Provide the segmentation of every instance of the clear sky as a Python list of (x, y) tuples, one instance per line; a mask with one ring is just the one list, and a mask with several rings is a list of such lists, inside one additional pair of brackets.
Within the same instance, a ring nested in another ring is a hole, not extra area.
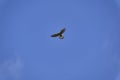
[[(120, 4), (118, 0), (0, 0), (0, 38), (1, 36), (0, 43), (0, 80), (120, 80), (120, 31), (120, 8), (119, 4)], [(65, 27), (66, 28), (65, 37), (64, 39), (54, 38), (50, 38), (51, 34), (55, 33)]]

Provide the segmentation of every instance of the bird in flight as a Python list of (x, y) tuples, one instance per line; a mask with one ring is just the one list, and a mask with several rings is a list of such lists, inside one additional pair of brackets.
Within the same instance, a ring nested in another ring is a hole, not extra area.
[(58, 33), (50, 35), (52, 36), (50, 37), (59, 37), (59, 39), (63, 39), (64, 37), (63, 33), (67, 30), (64, 28)]

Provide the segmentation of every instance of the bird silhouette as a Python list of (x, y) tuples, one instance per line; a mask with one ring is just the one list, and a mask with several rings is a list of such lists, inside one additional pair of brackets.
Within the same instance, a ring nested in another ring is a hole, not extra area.
[(52, 33), (51, 37), (59, 37), (59, 39), (63, 39), (64, 37), (63, 33), (66, 31), (66, 28), (63, 28), (59, 33), (53, 34)]

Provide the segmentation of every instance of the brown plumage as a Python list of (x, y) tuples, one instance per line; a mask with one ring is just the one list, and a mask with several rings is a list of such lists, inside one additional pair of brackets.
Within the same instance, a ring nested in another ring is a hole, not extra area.
[(51, 35), (51, 37), (59, 37), (61, 39), (65, 38), (64, 37), (63, 33), (67, 30), (64, 28), (60, 31), (61, 32)]

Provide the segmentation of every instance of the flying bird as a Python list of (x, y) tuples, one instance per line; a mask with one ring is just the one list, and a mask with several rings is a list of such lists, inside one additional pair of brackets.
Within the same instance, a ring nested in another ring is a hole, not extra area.
[(59, 37), (59, 39), (63, 39), (64, 37), (63, 33), (67, 30), (64, 28), (58, 33), (50, 35), (52, 36), (50, 37)]

